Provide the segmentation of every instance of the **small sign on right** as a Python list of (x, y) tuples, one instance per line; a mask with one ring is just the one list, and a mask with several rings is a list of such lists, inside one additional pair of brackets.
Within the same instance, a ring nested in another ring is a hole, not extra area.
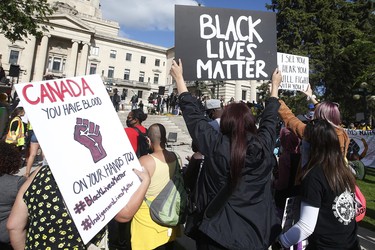
[(282, 82), (279, 89), (291, 90), (306, 91), (309, 83), (309, 59), (310, 58), (291, 54), (281, 53), (277, 52), (277, 63), (278, 67), (282, 74)]

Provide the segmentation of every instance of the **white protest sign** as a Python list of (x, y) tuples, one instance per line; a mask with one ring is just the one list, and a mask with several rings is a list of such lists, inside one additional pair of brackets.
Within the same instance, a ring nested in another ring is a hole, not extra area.
[(309, 58), (301, 56), (289, 54), (281, 53), (277, 52), (277, 61), (278, 67), (282, 74), (282, 82), (279, 89), (294, 90), (303, 91), (307, 90), (309, 82)]
[(140, 183), (139, 179), (131, 169), (141, 167), (101, 79), (99, 75), (86, 76), (14, 85), (34, 130), (71, 215), (84, 243), (88, 242), (98, 232), (123, 208)]

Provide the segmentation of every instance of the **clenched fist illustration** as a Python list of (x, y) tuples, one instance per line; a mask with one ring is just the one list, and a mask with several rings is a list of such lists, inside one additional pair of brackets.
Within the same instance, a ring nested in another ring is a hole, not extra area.
[(93, 160), (95, 163), (107, 156), (107, 155), (102, 145), (102, 137), (100, 131), (100, 126), (95, 124), (94, 122), (91, 122), (87, 119), (77, 118), (75, 127), (74, 132), (74, 140), (78, 142), (83, 145), (90, 150)]

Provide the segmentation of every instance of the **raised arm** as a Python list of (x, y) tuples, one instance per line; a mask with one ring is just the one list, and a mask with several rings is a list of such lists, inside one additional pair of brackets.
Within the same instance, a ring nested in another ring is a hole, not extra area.
[(282, 77), (281, 72), (277, 67), (273, 73), (271, 81), (271, 87), (270, 96), (273, 97), (278, 98), (278, 90), (282, 80)]
[(134, 192), (129, 201), (123, 209), (121, 209), (119, 213), (115, 216), (115, 220), (119, 222), (126, 222), (130, 221), (138, 210), (143, 201), (151, 180), (149, 173), (146, 168), (143, 168), (143, 172), (136, 169), (132, 169), (142, 181), (140, 185), (136, 191)]
[(174, 59), (170, 70), (170, 74), (176, 82), (178, 92), (179, 96), (179, 104), (181, 108), (184, 119), (190, 135), (197, 145), (201, 150), (201, 153), (208, 156), (210, 150), (211, 154), (213, 149), (212, 145), (215, 145), (219, 137), (218, 135), (220, 132), (216, 131), (208, 122), (210, 121), (204, 114), (196, 98), (191, 95), (188, 91), (184, 81), (183, 74), (183, 67), (181, 59), (178, 64)]
[(180, 58), (178, 63), (174, 60), (173, 59), (172, 64), (170, 72), (171, 76), (175, 79), (177, 86), (178, 94), (180, 94), (188, 91), (186, 85), (184, 81), (183, 75), (183, 71), (182, 62)]
[(310, 84), (308, 84), (308, 87), (306, 91), (301, 91), (307, 96), (308, 100), (310, 100), (314, 105), (318, 104), (318, 102), (315, 97), (315, 95), (313, 95), (312, 90)]
[(282, 78), (281, 71), (276, 68), (273, 73), (271, 81), (270, 92), (270, 98), (267, 98), (265, 108), (262, 114), (262, 118), (259, 125), (258, 134), (264, 141), (266, 147), (271, 151), (273, 151), (276, 141), (276, 125), (278, 121), (278, 110), (280, 105), (278, 101), (278, 89), (281, 83)]

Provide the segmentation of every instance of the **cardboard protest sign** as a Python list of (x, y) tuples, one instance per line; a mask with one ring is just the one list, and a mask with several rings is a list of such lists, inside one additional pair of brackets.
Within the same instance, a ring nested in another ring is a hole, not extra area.
[(307, 89), (309, 82), (309, 58), (301, 56), (277, 52), (277, 61), (278, 67), (281, 71), (282, 75), (282, 82), (279, 89), (293, 90), (304, 91)]
[(85, 244), (118, 213), (125, 205), (140, 183), (139, 178), (133, 173), (132, 168), (140, 168), (139, 162), (128, 139), (107, 92), (99, 75), (90, 75), (86, 76), (20, 84), (15, 85), (16, 90), (58, 185), (66, 205)]
[(350, 139), (348, 151), (350, 153), (356, 152), (358, 154), (359, 158), (363, 163), (366, 167), (368, 167), (375, 168), (375, 131), (356, 130), (350, 129), (345, 129)]
[(248, 79), (269, 80), (276, 67), (276, 18), (275, 13), (269, 12), (227, 9), (175, 5), (175, 59), (182, 59), (184, 67), (184, 80), (231, 80)]

